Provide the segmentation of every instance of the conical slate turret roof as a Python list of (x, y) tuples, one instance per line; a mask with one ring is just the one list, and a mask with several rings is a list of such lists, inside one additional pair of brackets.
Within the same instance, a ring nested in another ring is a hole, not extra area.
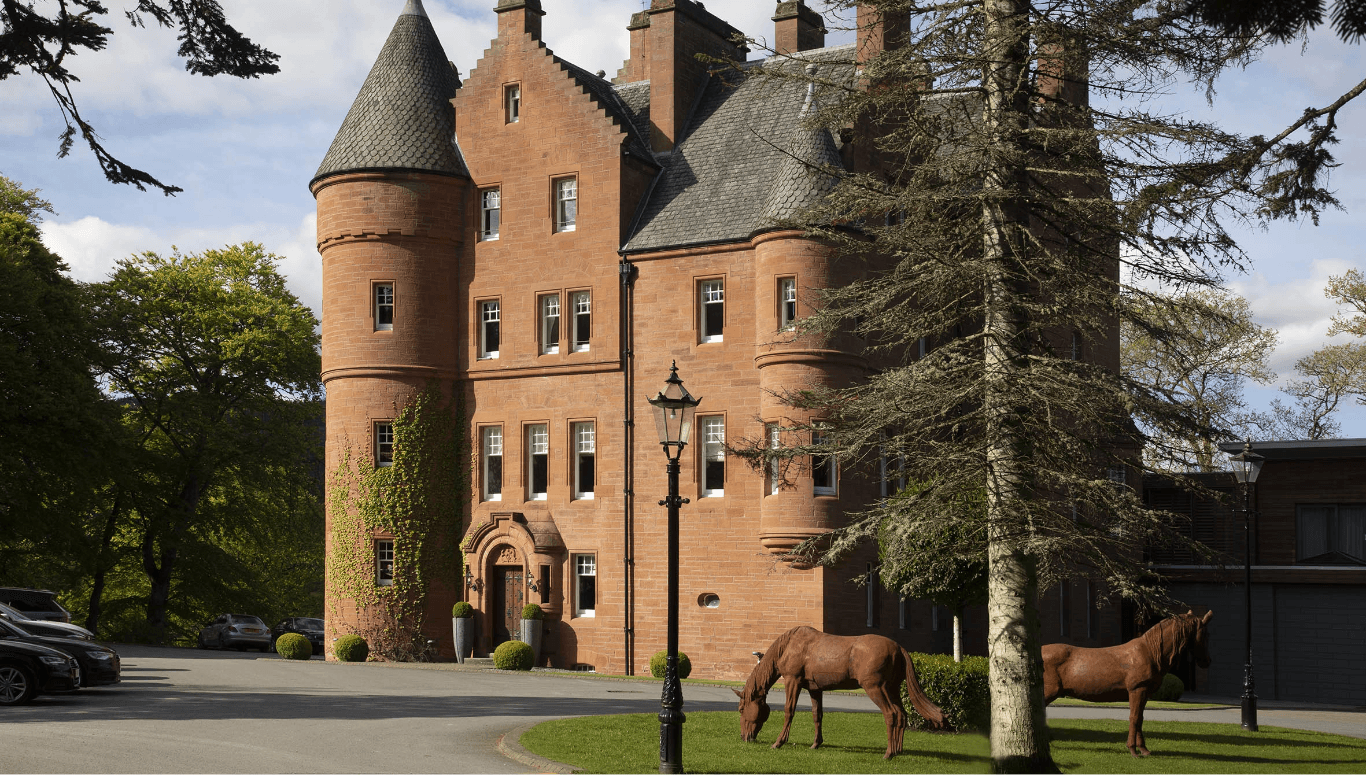
[[(806, 125), (817, 110), (815, 102), (815, 83), (808, 84), (808, 91), (793, 138), (765, 205), (761, 218), (775, 222), (795, 218), (808, 208), (816, 206), (834, 187), (838, 181), (825, 170), (842, 168), (841, 158), (834, 138), (826, 127)], [(806, 71), (814, 77), (816, 69), (812, 64)]]
[(459, 81), (419, 0), (408, 0), (313, 180), (340, 173), (367, 170), (402, 170), (468, 177), (468, 170), (454, 141), (454, 113), (449, 100), (455, 96)]

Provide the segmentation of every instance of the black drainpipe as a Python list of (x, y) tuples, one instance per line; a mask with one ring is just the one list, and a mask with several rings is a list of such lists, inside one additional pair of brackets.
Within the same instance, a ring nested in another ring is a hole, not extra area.
[(623, 558), (624, 602), (623, 631), (626, 675), (634, 675), (633, 637), (634, 610), (633, 604), (634, 570), (633, 541), (634, 481), (633, 458), (634, 425), (632, 396), (634, 389), (633, 319), (633, 286), (637, 271), (636, 267), (623, 257), (618, 265), (621, 284), (619, 319), (620, 327), (621, 356), (623, 371), (623, 417), (624, 421), (623, 466)]

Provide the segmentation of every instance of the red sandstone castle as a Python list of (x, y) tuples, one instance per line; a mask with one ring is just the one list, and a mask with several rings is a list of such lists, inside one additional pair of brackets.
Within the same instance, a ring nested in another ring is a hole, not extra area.
[[(693, 0), (658, 0), (630, 18), (630, 58), (611, 81), (558, 58), (543, 42), (540, 0), (499, 0), (497, 37), (462, 84), (418, 0), (408, 1), (310, 187), (318, 202), (318, 245), (323, 258), (323, 377), (327, 387), (328, 466), (339, 466), (346, 447), (364, 439), (379, 466), (392, 454), (394, 411), (432, 381), (465, 401), (473, 476), (463, 541), (468, 577), (435, 580), (428, 596), (427, 633), (451, 653), (446, 610), (463, 596), (478, 610), (479, 654), (514, 635), (523, 602), (538, 602), (547, 614), (543, 662), (621, 674), (642, 672), (665, 640), (665, 464), (645, 399), (659, 390), (673, 360), (692, 395), (702, 396), (692, 444), (684, 452), (680, 644), (701, 676), (734, 678), (749, 673), (755, 651), (798, 623), (845, 635), (878, 631), (920, 651), (944, 650), (949, 630), (932, 607), (852, 583), (872, 569), (870, 554), (835, 568), (794, 568), (780, 556), (879, 494), (877, 476), (854, 476), (821, 459), (778, 475), (746, 468), (726, 453), (726, 439), (768, 439), (778, 428), (811, 421), (774, 398), (788, 388), (845, 384), (863, 364), (855, 354), (795, 337), (790, 330), (818, 289), (836, 282), (830, 249), (779, 223), (812, 203), (827, 189), (809, 165), (855, 163), (837, 133), (811, 129), (802, 118), (822, 96), (801, 80), (764, 77), (774, 67), (852, 84), (854, 66), (877, 53), (890, 30), (860, 8), (858, 43), (825, 49), (822, 19), (800, 1), (776, 4), (773, 57), (718, 76), (696, 54), (744, 61), (738, 31)], [(328, 577), (329, 625), (337, 633), (351, 631), (356, 610)], [(393, 536), (375, 534), (375, 584), (385, 584), (396, 562)], [(981, 639), (986, 623), (968, 618), (969, 644)]]

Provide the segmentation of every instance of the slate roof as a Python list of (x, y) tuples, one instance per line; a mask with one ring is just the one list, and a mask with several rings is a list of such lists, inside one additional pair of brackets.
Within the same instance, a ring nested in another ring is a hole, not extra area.
[[(632, 253), (718, 242), (745, 240), (816, 203), (834, 182), (813, 168), (839, 162), (839, 143), (827, 129), (806, 127), (802, 119), (807, 111), (816, 109), (808, 98), (809, 84), (802, 79), (775, 77), (775, 68), (798, 75), (801, 68), (815, 65), (815, 78), (829, 82), (852, 81), (853, 43), (749, 64), (740, 73), (730, 72), (713, 77), (704, 90), (681, 141), (669, 157), (623, 250)], [(834, 99), (837, 93), (833, 87), (817, 87), (811, 100)]]
[[(648, 129), (648, 87), (644, 100), (645, 118), (643, 128), (638, 114), (621, 95), (611, 82), (559, 57), (554, 60), (561, 65), (589, 95), (614, 121), (625, 129), (628, 135), (626, 152), (655, 164), (650, 148)], [(639, 95), (633, 92), (632, 96), (639, 106)]]
[(408, 0), (313, 180), (331, 175), (362, 170), (404, 170), (468, 177), (467, 167), (454, 141), (454, 113), (449, 100), (455, 96), (459, 81), (419, 0)]

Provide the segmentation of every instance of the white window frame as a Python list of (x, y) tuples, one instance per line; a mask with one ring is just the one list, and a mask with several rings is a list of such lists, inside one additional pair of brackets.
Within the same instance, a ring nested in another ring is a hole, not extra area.
[[(481, 300), (478, 305), (479, 313), (478, 329), (479, 343), (479, 359), (499, 359), (499, 349), (501, 345), (501, 307), (500, 300)], [(496, 326), (496, 336), (498, 340), (493, 348), (489, 347), (489, 324)]]
[(578, 197), (577, 192), (577, 175), (554, 179), (552, 190), (554, 205), (554, 215), (555, 233), (576, 231)]
[[(725, 465), (725, 415), (709, 415), (698, 418), (701, 434), (701, 458), (699, 467), (701, 494), (703, 498), (724, 497)], [(713, 463), (720, 463), (721, 487), (713, 488), (708, 487), (709, 472)]]
[[(593, 421), (571, 423), (571, 440), (573, 451), (572, 462), (573, 496), (575, 500), (593, 500), (597, 476), (596, 455), (596, 427)], [(584, 458), (592, 457), (592, 481), (584, 482), (582, 477)]]
[[(781, 483), (779, 460), (776, 456), (771, 456), (768, 461), (767, 472), (767, 496), (777, 495), (780, 491)], [(770, 450), (775, 451), (781, 448), (781, 433), (778, 425), (771, 423), (766, 426), (766, 433)]]
[[(392, 331), (395, 311), (394, 292), (394, 283), (375, 283), (373, 287), (372, 296), (373, 303), (374, 331)], [(381, 322), (382, 313), (387, 306), (389, 322)]]
[[(486, 426), (481, 429), (481, 468), (482, 480), (481, 485), (484, 501), (502, 501), (502, 488), (505, 471), (504, 463), (503, 434), (503, 428), (499, 425)], [(495, 477), (491, 473), (492, 462), (496, 457), (497, 463), (497, 491), (492, 490), (491, 483)]]
[(479, 233), (481, 241), (494, 241), (499, 240), (501, 216), (501, 190), (498, 186), (480, 191), (480, 208), (481, 216)]
[(562, 314), (561, 296), (557, 293), (539, 295), (537, 304), (540, 327), (540, 348), (541, 354), (558, 354), (560, 350), (560, 345)]
[(778, 279), (779, 321), (779, 328), (784, 331), (791, 330), (795, 327), (795, 321), (797, 317), (797, 286), (795, 277), (784, 277)]
[(520, 123), (521, 91), (520, 84), (511, 84), (504, 87), (505, 124)]
[(392, 421), (376, 421), (373, 425), (373, 430), (375, 442), (375, 463), (377, 468), (393, 466), (394, 444), (394, 433)]
[[(572, 565), (574, 574), (573, 597), (572, 601), (574, 616), (578, 618), (594, 618), (596, 610), (596, 553), (577, 553), (572, 556)], [(581, 605), (583, 594), (582, 582), (583, 578), (593, 578), (592, 608), (586, 608)]]
[[(717, 278), (701, 280), (698, 284), (699, 324), (699, 342), (704, 343), (718, 343), (724, 341), (725, 316), (725, 279)], [(716, 331), (712, 331), (708, 321), (710, 309), (716, 309), (719, 320)]]
[(907, 481), (904, 472), (904, 456), (898, 454), (895, 457), (902, 475), (892, 478), (890, 464), (893, 458), (884, 450), (879, 455), (880, 477), (880, 497), (885, 498), (892, 497), (906, 488)]
[[(377, 586), (393, 586), (394, 558), (394, 539), (374, 539), (375, 567), (375, 582)], [(388, 573), (386, 578), (386, 568)]]
[[(813, 496), (838, 496), (838, 468), (833, 455), (825, 455), (811, 454), (810, 459), (813, 487)], [(828, 430), (818, 428), (812, 430), (812, 446), (820, 445), (829, 434)], [(816, 473), (818, 468), (824, 468), (828, 477), (828, 486), (816, 486)]]
[(570, 309), (572, 318), (570, 348), (572, 352), (585, 352), (590, 350), (592, 333), (592, 304), (590, 291), (575, 291), (570, 293)]
[[(539, 423), (526, 426), (526, 501), (546, 501), (548, 496), (549, 464), (549, 426), (545, 423)], [(545, 490), (536, 493), (533, 489), (535, 484), (534, 478), (535, 459), (539, 456), (544, 457)]]

